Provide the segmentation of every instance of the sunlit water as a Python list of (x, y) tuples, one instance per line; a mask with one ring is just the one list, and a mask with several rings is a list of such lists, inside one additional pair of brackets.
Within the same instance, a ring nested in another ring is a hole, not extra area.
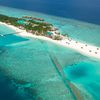
[[(5, 75), (1, 75), (2, 79), (0, 83), (1, 84), (6, 82), (7, 85), (6, 90), (8, 90), (10, 94), (9, 100), (15, 100), (13, 98), (17, 98), (16, 100), (66, 100), (67, 97), (70, 100), (77, 99), (73, 96), (74, 92), (70, 90), (69, 86), (66, 86), (65, 83), (62, 78), (63, 78), (55, 67), (53, 60), (52, 62), (52, 57), (56, 58), (60, 65), (61, 65), (61, 69), (64, 73), (66, 76), (66, 80), (70, 81), (73, 84), (79, 89), (84, 99), (85, 100), (99, 100), (100, 96), (99, 97), (100, 87), (100, 67), (100, 60), (95, 59), (93, 58), (89, 58), (80, 54), (77, 52), (67, 48), (61, 47), (52, 43), (32, 38), (26, 38), (13, 34), (14, 31), (4, 26), (0, 26), (0, 34), (6, 34), (13, 33), (0, 38), (0, 68), (1, 72)], [(99, 37), (100, 27), (95, 25), (76, 21), (68, 19), (59, 18), (38, 13), (33, 13), (31, 12), (8, 8), (4, 7), (0, 7), (0, 13), (5, 14), (12, 16), (17, 16), (19, 17), (23, 15), (32, 15), (44, 18), (48, 21), (59, 27), (63, 34), (65, 33), (70, 35), (71, 36), (75, 39), (97, 45), (100, 45)], [(93, 34), (94, 38), (89, 39), (90, 34)], [(6, 76), (7, 80), (3, 80)], [(15, 94), (17, 94), (12, 98), (11, 97)], [(4, 88), (0, 91), (5, 90)], [(0, 97), (4, 98), (4, 96)], [(5, 93), (4, 91), (3, 96)], [(8, 9), (9, 13), (7, 11)], [(5, 85), (2, 86), (5, 87)]]

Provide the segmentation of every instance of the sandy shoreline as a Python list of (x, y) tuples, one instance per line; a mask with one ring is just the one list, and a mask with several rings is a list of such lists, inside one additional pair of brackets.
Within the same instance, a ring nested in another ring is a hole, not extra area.
[(0, 24), (2, 24), (16, 31), (16, 33), (17, 33), (22, 36), (27, 37), (31, 37), (44, 40), (49, 41), (62, 46), (73, 49), (79, 52), (84, 55), (96, 58), (99, 58), (100, 60), (100, 47), (98, 47), (87, 44), (82, 43), (71, 39), (71, 40), (67, 38), (62, 40), (53, 40), (47, 37), (42, 36), (38, 36), (34, 35), (31, 33), (29, 33), (24, 30), (22, 30), (12, 25), (9, 25), (5, 23), (0, 22)]

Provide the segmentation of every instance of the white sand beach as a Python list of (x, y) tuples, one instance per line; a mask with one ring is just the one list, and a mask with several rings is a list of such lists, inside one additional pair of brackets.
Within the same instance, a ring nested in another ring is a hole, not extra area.
[(92, 57), (100, 59), (100, 47), (97, 47), (89, 44), (85, 44), (78, 41), (76, 41), (72, 39), (67, 38), (67, 37), (61, 40), (54, 40), (50, 38), (43, 36), (38, 36), (34, 35), (31, 33), (29, 33), (24, 30), (18, 28), (12, 25), (9, 25), (5, 23), (0, 22), (0, 24), (2, 24), (10, 28), (11, 28), (17, 32), (15, 33), (17, 33), (21, 36), (27, 37), (31, 37), (44, 40), (49, 41), (62, 46), (76, 50), (76, 51), (81, 53), (82, 54), (86, 56)]

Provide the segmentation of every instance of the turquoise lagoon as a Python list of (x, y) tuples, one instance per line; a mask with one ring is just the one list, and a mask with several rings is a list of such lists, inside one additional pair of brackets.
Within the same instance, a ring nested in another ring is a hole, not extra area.
[(0, 34), (1, 34), (5, 35), (3, 34), (15, 33), (15, 32), (16, 31), (12, 30), (4, 25), (0, 25)]
[(0, 34), (4, 35), (5, 36), (0, 36), (0, 46), (3, 46), (16, 43), (18, 42), (22, 42), (27, 40), (29, 39), (22, 38), (16, 35), (15, 37), (14, 33), (15, 35), (15, 31), (10, 29), (10, 28), (7, 27), (3, 25), (0, 25)]
[[(15, 91), (16, 96), (22, 98), (16, 100), (76, 100), (75, 91), (73, 91), (69, 84), (66, 85), (64, 81), (64, 77), (60, 72), (64, 73), (67, 81), (72, 83), (72, 84), (78, 88), (83, 98), (83, 100), (99, 100), (100, 98), (99, 94), (100, 94), (100, 63), (100, 59), (96, 59), (87, 57), (73, 50), (56, 45), (49, 42), (47, 42), (40, 40), (31, 38), (27, 38), (21, 37), (12, 33), (13, 30), (7, 28), (7, 27), (3, 26), (1, 27), (0, 28), (0, 34), (7, 34), (11, 33), (13, 34), (7, 35), (4, 37), (0, 37), (0, 69), (3, 74), (10, 80), (10, 89), (14, 88), (13, 91)], [(100, 39), (99, 41), (100, 36), (99, 31), (100, 33), (100, 26), (68, 19), (60, 18), (52, 16), (41, 14), (36, 12), (32, 12), (10, 8), (0, 6), (0, 13), (3, 14), (20, 17), (23, 15), (33, 15), (37, 17), (41, 17), (46, 19), (47, 21), (52, 22), (55, 26), (59, 27), (63, 34), (69, 34), (71, 37), (80, 41), (87, 42), (94, 45), (100, 46)], [(57, 60), (60, 65), (60, 69), (56, 69), (58, 68), (53, 61), (53, 59), (57, 59)], [(89, 39), (90, 35), (94, 38)], [(2, 30), (2, 27), (4, 27), (5, 30)]]
[(92, 60), (87, 61), (89, 60), (85, 61), (83, 61), (75, 64), (73, 65), (67, 66), (64, 70), (65, 74), (67, 75), (68, 79), (77, 85), (77, 87), (81, 88), (80, 87), (82, 86), (88, 90), (88, 92), (90, 92), (94, 98), (95, 100), (99, 100), (100, 98), (100, 93), (99, 88), (100, 90), (100, 83), (99, 85), (100, 81), (100, 62), (98, 61), (96, 62)]
[(59, 28), (62, 33), (63, 34), (67, 34), (73, 38), (80, 41), (87, 43), (94, 44), (92, 45), (100, 46), (100, 25), (97, 25), (93, 24), (80, 21), (79, 21), (72, 19), (67, 19), (54, 16), (44, 14), (35, 12), (32, 12), (30, 11), (17, 9), (5, 7), (4, 6), (0, 6), (0, 14), (3, 14), (11, 16), (20, 17), (24, 15), (30, 15), (35, 17), (44, 18), (45, 18), (45, 20), (53, 24)]

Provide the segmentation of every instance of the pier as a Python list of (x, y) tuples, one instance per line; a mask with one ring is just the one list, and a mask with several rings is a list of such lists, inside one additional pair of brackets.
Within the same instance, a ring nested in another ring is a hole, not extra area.
[(0, 34), (0, 37), (4, 37), (10, 35), (17, 34), (18, 33), (22, 33), (20, 32), (14, 32), (16, 33), (12, 32), (14, 33), (4, 34)]

